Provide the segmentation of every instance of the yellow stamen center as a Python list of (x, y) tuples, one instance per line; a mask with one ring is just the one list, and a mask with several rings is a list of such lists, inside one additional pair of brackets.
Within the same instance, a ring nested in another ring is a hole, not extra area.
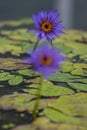
[(41, 26), (41, 27), (44, 32), (48, 32), (52, 30), (53, 26), (52, 23), (51, 23), (48, 21), (44, 21)]
[(52, 64), (53, 60), (51, 57), (43, 56), (44, 57), (40, 57), (40, 62), (42, 65), (49, 66)]

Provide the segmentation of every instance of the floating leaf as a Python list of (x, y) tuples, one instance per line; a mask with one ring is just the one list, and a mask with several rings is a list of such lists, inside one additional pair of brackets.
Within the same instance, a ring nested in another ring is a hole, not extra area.
[(53, 103), (49, 103), (49, 106), (58, 110), (59, 111), (60, 111), (65, 114), (71, 116), (80, 117), (84, 118), (82, 117), (87, 117), (87, 108), (86, 110), (87, 106), (87, 94), (85, 93), (77, 93), (77, 94), (69, 96), (70, 95), (64, 96), (62, 96)]
[(82, 56), (81, 54), (80, 59), (86, 61), (87, 63), (87, 54), (83, 55)]
[(75, 63), (74, 66), (74, 68), (79, 69), (87, 69), (87, 64), (81, 63)]
[[(43, 96), (49, 97), (52, 96), (58, 96), (68, 94), (70, 94), (75, 93), (73, 91), (67, 88), (60, 86), (53, 85), (52, 83), (46, 80), (44, 80), (41, 87), (40, 95)], [(22, 89), (26, 92), (30, 92), (29, 93), (37, 95), (37, 90), (38, 92), (37, 88), (38, 89), (40, 84), (33, 84), (29, 86), (31, 88), (29, 89)]]
[(7, 35), (5, 36), (10, 35), (12, 35), (10, 34), (14, 31), (6, 30), (2, 30), (1, 33), (3, 35)]
[(17, 108), (17, 110), (24, 110), (25, 106), (24, 104), (27, 104), (31, 99), (35, 97), (36, 96), (33, 96), (29, 94), (14, 94), (12, 95), (8, 95), (0, 97), (0, 108), (2, 109), (3, 107), (4, 110), (15, 109)]
[(61, 49), (62, 53), (66, 54), (70, 52), (71, 52), (71, 48), (65, 46), (64, 44), (60, 44), (56, 42), (56, 46), (60, 51)]
[(19, 56), (22, 52), (23, 51), (22, 48), (14, 45), (8, 44), (3, 44), (0, 48), (0, 53), (5, 54), (3, 53), (9, 52), (14, 55), (15, 55)]
[(77, 125), (86, 126), (87, 125), (86, 121), (87, 122), (85, 119), (85, 118), (80, 119), (82, 118), (73, 117), (63, 113), (62, 112), (57, 110), (53, 108), (49, 108), (51, 107), (47, 108), (44, 110), (44, 113), (46, 116), (48, 118), (52, 121), (59, 123), (67, 123)]
[(50, 80), (58, 82), (66, 82), (70, 79), (81, 78), (78, 76), (74, 76), (68, 73), (62, 73), (58, 72), (54, 74), (49, 77), (49, 81)]
[(73, 82), (67, 82), (67, 83), (71, 88), (82, 91), (87, 91), (87, 84), (83, 83)]
[(86, 130), (86, 127), (84, 126), (69, 124), (68, 124), (60, 123), (62, 124), (51, 122), (47, 119), (49, 118), (44, 117), (40, 117), (38, 118), (34, 121), (32, 122), (34, 123), (30, 124), (20, 125), (12, 129), (13, 130), (35, 130), (39, 128), (41, 130), (59, 130), (57, 129), (62, 130), (79, 130), (77, 129), (82, 130)]
[(26, 32), (23, 34), (17, 34), (13, 35), (15, 34), (9, 36), (10, 39), (15, 40), (24, 41), (28, 41), (29, 39), (28, 34), (27, 36)]
[[(26, 111), (24, 110), (29, 111), (33, 111), (36, 101), (35, 96), (30, 94), (12, 94), (14, 95), (10, 95), (2, 96), (0, 99), (0, 109), (9, 110), (16, 109), (14, 110), (21, 111)], [(39, 103), (38, 110), (43, 109), (47, 106), (47, 102), (44, 100), (40, 100)], [(35, 100), (32, 100), (33, 99)]]
[(15, 77), (11, 79), (8, 81), (9, 85), (16, 86), (14, 85), (18, 85), (23, 82), (23, 77), (21, 76), (15, 76)]
[[(8, 44), (12, 43), (12, 41), (5, 38), (0, 38), (0, 45), (1, 43), (0, 47), (2, 44)], [(1, 50), (1, 49), (0, 48), (0, 50)]]
[[(86, 84), (87, 82), (87, 78), (82, 78), (78, 79), (74, 79), (74, 81), (78, 83), (82, 83)], [(73, 80), (72, 80), (68, 82), (73, 82)]]
[(11, 58), (0, 58), (0, 69), (4, 70), (2, 69), (7, 70), (11, 70), (9, 71), (13, 70), (22, 69), (29, 68), (31, 65), (26, 64), (26, 66), (23, 62), (23, 60), (19, 59), (17, 59), (13, 58), (15, 59)]
[(0, 81), (6, 81), (12, 78), (14, 78), (14, 75), (12, 75), (8, 72), (3, 72), (1, 73), (0, 74)]
[(81, 76), (85, 76), (85, 75), (82, 69), (74, 69), (76, 70), (72, 70), (71, 73), (73, 75)]
[(64, 72), (71, 72), (69, 71), (73, 70), (73, 63), (68, 61), (66, 61), (62, 63), (61, 66), (61, 71)]
[(25, 70), (19, 70), (18, 73), (22, 75), (28, 76), (32, 76), (36, 74), (36, 72), (32, 70), (28, 69), (23, 69)]

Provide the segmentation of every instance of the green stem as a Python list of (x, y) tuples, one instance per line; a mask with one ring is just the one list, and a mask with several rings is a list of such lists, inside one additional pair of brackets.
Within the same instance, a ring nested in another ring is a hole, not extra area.
[(36, 116), (39, 104), (41, 96), (41, 90), (43, 81), (43, 77), (44, 76), (40, 75), (40, 83), (37, 90), (37, 96), (36, 101), (33, 112), (33, 118), (35, 121), (36, 117)]
[(35, 51), (38, 44), (38, 41), (37, 41), (34, 46), (33, 50)]

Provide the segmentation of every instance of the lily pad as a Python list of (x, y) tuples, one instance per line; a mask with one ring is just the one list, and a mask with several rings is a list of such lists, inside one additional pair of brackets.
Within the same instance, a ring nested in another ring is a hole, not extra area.
[(50, 82), (46, 80), (44, 80), (41, 85), (39, 84), (33, 84), (29, 86), (31, 88), (29, 89), (22, 89), (26, 92), (30, 92), (29, 93), (37, 95), (38, 91), (37, 93), (38, 89), (40, 89), (40, 95), (43, 96), (48, 97), (55, 96), (53, 97), (63, 95), (70, 94), (74, 93), (74, 91), (68, 88), (66, 88), (62, 86), (58, 86), (54, 85)]
[(66, 61), (62, 63), (61, 66), (61, 71), (64, 72), (71, 72), (69, 71), (73, 70), (73, 63), (68, 61)]
[(18, 85), (23, 82), (23, 77), (21, 76), (14, 76), (14, 78), (12, 78), (8, 81), (9, 85), (13, 86)]
[(87, 120), (85, 118), (81, 118), (83, 119), (79, 118), (70, 116), (63, 113), (53, 108), (49, 108), (51, 107), (47, 108), (44, 110), (44, 113), (48, 119), (49, 118), (52, 122), (53, 121), (57, 123), (67, 123), (76, 125), (87, 126), (87, 122), (86, 124)]
[(87, 64), (83, 63), (75, 63), (74, 66), (74, 68), (79, 69), (87, 69)]
[(81, 77), (79, 76), (74, 76), (68, 73), (64, 73), (58, 72), (54, 74), (49, 77), (49, 81), (50, 80), (58, 82), (66, 82), (70, 79), (76, 79)]
[(23, 70), (19, 70), (18, 73), (22, 75), (29, 76), (33, 76), (37, 73), (34, 71), (29, 69), (25, 69)]
[(13, 55), (19, 56), (22, 52), (22, 48), (14, 45), (6, 44), (2, 44), (2, 46), (0, 48), (0, 53), (5, 54), (7, 52), (9, 52)]
[(82, 130), (86, 130), (86, 127), (84, 126), (80, 126), (69, 124), (65, 124), (61, 123), (63, 124), (59, 124), (52, 122), (51, 122), (45, 117), (40, 117), (36, 119), (32, 124), (33, 125), (30, 124), (20, 125), (12, 129), (13, 130), (34, 130), (38, 129), (43, 130), (59, 130), (57, 129), (62, 130), (79, 130), (77, 129)]
[(85, 83), (72, 82), (67, 82), (67, 83), (71, 88), (81, 91), (87, 91), (87, 84)]
[(8, 72), (3, 72), (1, 73), (0, 74), (0, 81), (6, 81), (12, 78), (14, 78), (14, 75), (12, 75)]
[(23, 60), (14, 58), (15, 59), (11, 58), (0, 58), (0, 69), (4, 70), (8, 70), (6, 71), (11, 70), (9, 71), (14, 70), (20, 69), (18, 70), (23, 69), (30, 68), (31, 65), (26, 64), (25, 65)]
[(72, 70), (71, 73), (72, 75), (85, 76), (84, 71), (81, 69), (74, 69), (76, 70)]
[[(0, 99), (0, 109), (9, 110), (16, 109), (14, 110), (21, 111), (33, 111), (33, 110), (35, 106), (36, 100), (34, 95), (28, 94), (12, 94), (14, 95), (10, 95), (2, 96)], [(47, 106), (47, 102), (44, 100), (40, 100), (39, 103), (38, 110), (43, 109)], [(35, 100), (32, 100), (33, 99)]]
[(87, 117), (87, 108), (86, 110), (87, 106), (87, 94), (85, 93), (79, 93), (74, 95), (68, 96), (62, 96), (53, 103), (49, 103), (49, 106), (58, 110), (59, 111), (60, 111), (65, 114), (70, 116), (79, 117), (83, 117), (81, 118), (86, 117)]

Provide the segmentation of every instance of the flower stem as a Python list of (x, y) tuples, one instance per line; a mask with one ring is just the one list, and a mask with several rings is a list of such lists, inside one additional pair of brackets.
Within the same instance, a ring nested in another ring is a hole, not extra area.
[(36, 41), (36, 42), (33, 49), (35, 51), (38, 44), (38, 41)]
[(36, 116), (39, 104), (41, 96), (41, 90), (43, 81), (43, 77), (44, 76), (40, 75), (40, 83), (37, 90), (37, 96), (36, 101), (33, 112), (33, 120), (37, 119), (36, 118)]

